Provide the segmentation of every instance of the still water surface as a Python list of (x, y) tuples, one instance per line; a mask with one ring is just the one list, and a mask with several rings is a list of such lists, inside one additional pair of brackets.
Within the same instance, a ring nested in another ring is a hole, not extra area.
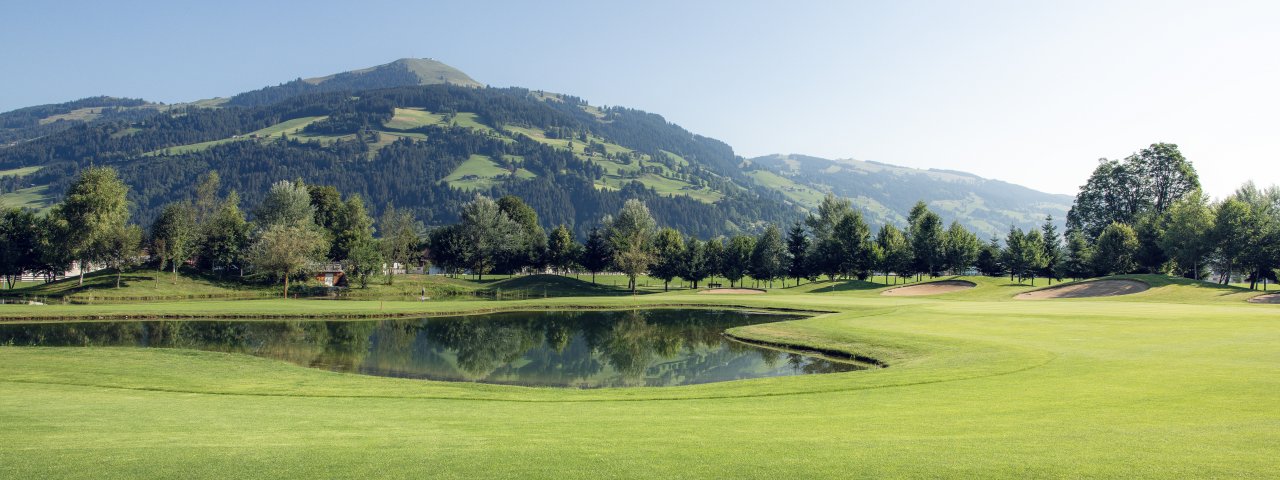
[(865, 366), (752, 346), (726, 339), (721, 333), (730, 327), (800, 318), (791, 316), (720, 310), (642, 310), (603, 312), (526, 312), (400, 320), (328, 322), (324, 321), (146, 321), (0, 325), (0, 345), (29, 346), (113, 346), (179, 348), (247, 354), (286, 361), (307, 367), (380, 376), (521, 385), (587, 388), (634, 386), (670, 386), (752, 378), (852, 371)]

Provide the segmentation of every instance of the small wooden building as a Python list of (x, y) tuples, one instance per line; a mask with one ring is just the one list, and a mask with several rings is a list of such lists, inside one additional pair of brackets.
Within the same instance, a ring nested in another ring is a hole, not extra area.
[(324, 286), (329, 287), (338, 286), (345, 283), (345, 274), (341, 263), (327, 263), (322, 265), (316, 270), (315, 279)]

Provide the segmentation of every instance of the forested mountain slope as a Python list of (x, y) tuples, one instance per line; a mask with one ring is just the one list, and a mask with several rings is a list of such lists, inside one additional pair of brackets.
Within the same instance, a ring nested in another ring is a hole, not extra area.
[(298, 178), (310, 183), (335, 185), (344, 192), (363, 195), (375, 214), (390, 204), (408, 209), (429, 225), (452, 222), (461, 204), (477, 195), (517, 194), (535, 208), (545, 224), (568, 223), (581, 233), (633, 196), (644, 199), (661, 222), (703, 237), (755, 229), (764, 222), (783, 223), (799, 218), (799, 210), (785, 203), (781, 194), (755, 184), (742, 172), (731, 148), (718, 141), (692, 134), (657, 115), (623, 108), (599, 109), (573, 97), (519, 89), (476, 88), (441, 84), (373, 90), (305, 94), (259, 107), (176, 107), (141, 121), (83, 124), (48, 136), (0, 149), (0, 169), (25, 172), (6, 179), (6, 193), (22, 191), (51, 200), (62, 194), (75, 171), (91, 164), (114, 166), (132, 189), (131, 198), (138, 221), (149, 222), (164, 203), (187, 197), (198, 175), (209, 170), (220, 171), (224, 186), (240, 191), (247, 207), (255, 205), (273, 181)]

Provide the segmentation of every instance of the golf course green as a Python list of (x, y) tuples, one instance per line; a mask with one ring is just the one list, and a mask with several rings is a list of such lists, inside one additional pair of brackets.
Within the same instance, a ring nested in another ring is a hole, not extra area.
[(1044, 287), (1010, 283), (1007, 278), (959, 277), (977, 286), (935, 295), (885, 297), (886, 286), (857, 282), (817, 283), (753, 294), (699, 295), (690, 290), (635, 295), (557, 296), (524, 300), (342, 301), (302, 300), (198, 300), (82, 305), (0, 305), (0, 322), (13, 323), (152, 318), (376, 318), (501, 311), (710, 307), (811, 312), (809, 318), (736, 327), (727, 333), (742, 340), (871, 358), (888, 368), (666, 387), (572, 389), (389, 378), (327, 371), (247, 355), (165, 348), (0, 346), (0, 478), (261, 478), (265, 477), (520, 478), (767, 478), (966, 477), (979, 478), (1267, 478), (1280, 469), (1280, 306), (1246, 302), (1261, 292), (1159, 276), (1124, 276), (1151, 285), (1147, 291), (1110, 297), (1015, 300), (1015, 295)]

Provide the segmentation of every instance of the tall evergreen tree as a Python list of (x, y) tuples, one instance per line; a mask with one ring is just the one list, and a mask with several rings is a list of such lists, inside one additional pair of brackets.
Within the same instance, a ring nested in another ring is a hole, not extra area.
[(1045, 221), (1041, 228), (1041, 235), (1044, 247), (1043, 251), (1044, 267), (1039, 274), (1047, 279), (1051, 285), (1054, 280), (1061, 280), (1063, 272), (1063, 266), (1065, 254), (1063, 248), (1061, 239), (1056, 226), (1053, 222), (1053, 217), (1050, 215), (1045, 217)]
[(1068, 231), (1067, 236), (1066, 249), (1064, 265), (1064, 273), (1070, 277), (1076, 279), (1093, 277), (1096, 273), (1093, 267), (1093, 247), (1085, 238), (1083, 233), (1078, 231)]
[(362, 289), (367, 287), (368, 277), (379, 270), (384, 262), (377, 242), (374, 237), (373, 219), (368, 215), (360, 196), (352, 195), (342, 205), (334, 221), (334, 229), (335, 244), (330, 250), (329, 258), (341, 261), (347, 276), (356, 280)]
[(788, 267), (788, 275), (796, 280), (796, 284), (798, 287), (801, 278), (807, 278), (809, 275), (808, 269), (809, 261), (807, 257), (810, 247), (810, 240), (805, 231), (804, 226), (801, 222), (795, 222), (788, 232), (787, 241), (787, 248), (790, 260)]
[(995, 277), (1004, 274), (1004, 266), (1001, 260), (1001, 247), (998, 239), (993, 236), (988, 243), (983, 246), (976, 261), (976, 267), (982, 275)]
[(584, 268), (592, 274), (592, 283), (596, 284), (596, 274), (603, 271), (612, 264), (612, 251), (608, 241), (601, 229), (597, 227), (593, 227), (590, 231), (588, 238), (585, 244), (582, 259), (582, 263)]
[(943, 254), (944, 236), (941, 218), (935, 213), (929, 210), (924, 202), (920, 201), (912, 209), (909, 216), (908, 237), (912, 245), (916, 273), (924, 273), (934, 276), (939, 270), (943, 262)]
[(747, 235), (738, 235), (731, 238), (721, 258), (721, 265), (722, 273), (731, 283), (731, 288), (750, 271), (751, 255), (755, 246), (755, 238)]

